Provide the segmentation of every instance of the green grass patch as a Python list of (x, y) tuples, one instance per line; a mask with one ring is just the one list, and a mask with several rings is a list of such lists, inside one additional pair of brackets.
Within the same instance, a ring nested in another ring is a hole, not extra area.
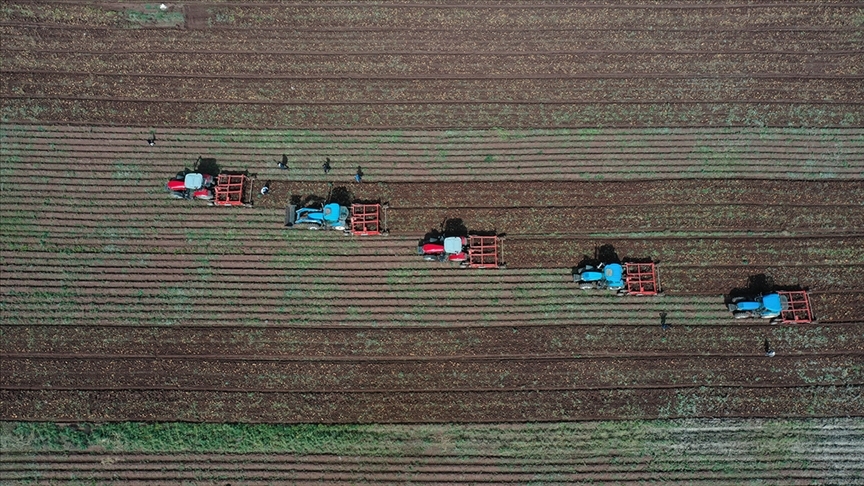
[[(468, 457), (514, 457), (543, 459), (609, 456), (634, 459), (649, 455), (657, 459), (675, 460), (677, 469), (696, 471), (706, 464), (697, 458), (688, 459), (694, 449), (713, 456), (712, 462), (718, 465), (740, 458), (740, 451), (757, 451), (762, 454), (781, 454), (802, 458), (808, 454), (808, 448), (825, 445), (835, 430), (847, 430), (844, 441), (861, 445), (861, 418), (837, 418), (833, 419), (704, 419), (498, 424), (337, 425), (307, 424), (280, 425), (250, 424), (141, 423), (133, 422), (63, 425), (52, 423), (4, 422), (0, 428), (0, 445), (3, 451), (29, 452), (101, 450), (134, 453), (277, 453), (358, 455), (403, 457), (423, 454)], [(718, 430), (722, 430), (722, 441), (718, 444)], [(735, 448), (725, 448), (728, 443), (736, 444)]]
[(186, 21), (183, 12), (177, 12), (169, 9), (164, 11), (160, 9), (160, 4), (145, 4), (137, 8), (127, 7), (123, 12), (125, 20), (136, 26), (176, 26), (181, 25)]

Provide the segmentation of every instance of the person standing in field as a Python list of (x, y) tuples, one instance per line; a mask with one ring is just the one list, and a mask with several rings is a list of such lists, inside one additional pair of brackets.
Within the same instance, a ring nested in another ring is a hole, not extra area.
[(288, 168), (287, 161), (288, 163), (287, 155), (283, 153), (282, 157), (282, 161), (277, 164), (279, 168), (283, 170), (287, 170)]
[(357, 171), (354, 178), (357, 183), (361, 183), (362, 182), (363, 172), (361, 166), (357, 166)]
[(325, 174), (328, 174), (331, 169), (330, 161), (329, 157), (327, 157), (325, 163), (321, 165)]

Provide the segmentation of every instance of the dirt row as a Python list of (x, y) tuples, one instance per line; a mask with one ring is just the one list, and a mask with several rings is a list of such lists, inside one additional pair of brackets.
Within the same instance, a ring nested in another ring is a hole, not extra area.
[[(387, 228), (397, 235), (417, 235), (433, 229), (442, 230), (449, 227), (451, 232), (496, 231), (510, 235), (532, 235), (538, 238), (572, 239), (581, 235), (596, 235), (616, 232), (626, 227), (631, 233), (654, 233), (658, 236), (736, 232), (749, 232), (755, 236), (773, 233), (780, 237), (794, 235), (812, 238), (823, 236), (839, 239), (846, 235), (852, 241), (862, 234), (860, 230), (864, 224), (864, 207), (789, 207), (777, 205), (763, 207), (761, 213), (754, 212), (751, 207), (735, 205), (684, 205), (673, 210), (671, 206), (620, 206), (571, 208), (567, 207), (525, 207), (482, 209), (462, 206), (460, 200), (447, 201), (458, 193), (439, 201), (441, 209), (411, 208), (391, 207), (387, 212)], [(145, 219), (148, 215), (72, 214), (46, 209), (32, 223), (32, 231), (39, 233), (51, 229), (55, 238), (81, 235), (83, 228), (104, 228), (120, 221), (128, 222), (122, 232), (131, 237), (134, 232), (169, 235), (188, 235), (189, 231), (212, 227), (206, 223), (237, 224), (246, 232), (285, 233), (284, 212), (291, 200), (291, 192), (280, 192), (272, 198), (264, 198), (262, 206), (281, 209), (282, 218), (268, 210), (269, 218), (227, 220), (222, 218), (208, 218), (188, 223), (179, 232), (172, 220), (153, 221)], [(558, 246), (568, 245), (567, 241), (555, 241)], [(55, 218), (64, 220), (64, 224), (55, 224)], [(23, 205), (8, 209), (21, 210)], [(154, 211), (153, 218), (160, 215)]]
[[(173, 100), (209, 102), (215, 101), (260, 102), (264, 103), (279, 100), (309, 104), (332, 103), (374, 103), (380, 99), (389, 102), (428, 102), (433, 92), (435, 102), (509, 102), (518, 101), (526, 103), (551, 102), (642, 102), (646, 101), (705, 102), (727, 102), (729, 93), (735, 93), (743, 102), (768, 102), (790, 100), (819, 99), (826, 92), (832, 92), (832, 100), (854, 103), (864, 97), (861, 76), (785, 79), (760, 79), (743, 76), (706, 83), (704, 79), (691, 79), (678, 75), (671, 78), (649, 79), (613, 76), (599, 79), (563, 79), (559, 77), (538, 79), (391, 79), (327, 78), (261, 76), (257, 79), (243, 76), (232, 78), (190, 77), (186, 75), (102, 75), (83, 73), (16, 72), (4, 74), (0, 90), (11, 94), (44, 97), (66, 97), (72, 91), (80, 98), (100, 98), (104, 96), (104, 85), (118, 86), (111, 94), (115, 98), (163, 101), (169, 98)], [(166, 82), (171, 85), (171, 93), (165, 93)]]
[(717, 52), (770, 51), (849, 51), (859, 49), (854, 26), (841, 26), (816, 30), (811, 24), (797, 27), (738, 28), (731, 26), (714, 29), (708, 36), (703, 29), (682, 24), (668, 30), (631, 26), (625, 29), (571, 28), (551, 29), (485, 28), (481, 25), (473, 26), (471, 37), (453, 35), (450, 31), (438, 28), (350, 29), (336, 29), (257, 27), (254, 32), (267, 34), (251, 38), (249, 29), (219, 27), (189, 30), (169, 29), (159, 32), (162, 43), (156, 42), (151, 29), (121, 29), (7, 22), (0, 24), (6, 50), (38, 49), (42, 51), (127, 52), (141, 51), (164, 52), (166, 45), (172, 45), (174, 51), (242, 51), (252, 49), (265, 52), (285, 51), (288, 45), (296, 53), (333, 51), (376, 52), (475, 52), (480, 51), (545, 52), (615, 50), (660, 50)]
[[(535, 481), (590, 481), (596, 484), (641, 484), (660, 473), (667, 484), (690, 484), (697, 475), (701, 480), (730, 482), (756, 478), (763, 484), (802, 484), (809, 480), (849, 479), (848, 475), (860, 470), (860, 465), (851, 460), (842, 442), (819, 442), (821, 454), (814, 454), (810, 449), (789, 451), (782, 454), (743, 455), (716, 451), (705, 451), (697, 456), (682, 454), (664, 442), (654, 445), (652, 456), (620, 457), (623, 440), (612, 438), (605, 443), (610, 445), (608, 452), (588, 451), (588, 447), (600, 442), (598, 438), (590, 437), (585, 445), (557, 446), (534, 439), (526, 445), (533, 447), (543, 446), (546, 459), (502, 453), (494, 450), (500, 439), (477, 444), (488, 456), (479, 456), (480, 451), (467, 451), (462, 455), (446, 455), (425, 447), (394, 457), (382, 457), (374, 455), (202, 454), (178, 454), (172, 455), (101, 452), (57, 454), (7, 454), (3, 464), (7, 480), (39, 484), (37, 480), (54, 481), (70, 479), (73, 469), (78, 479), (123, 481), (130, 485), (150, 484), (154, 481), (179, 481), (193, 478), (197, 484), (223, 484), (226, 479), (240, 480), (245, 484), (351, 484), (370, 481), (382, 484), (421, 480), (425, 484), (494, 484)], [(730, 442), (749, 445), (769, 442), (776, 438), (757, 435), (761, 443), (738, 432)], [(807, 468), (795, 468), (798, 461), (806, 461)], [(854, 432), (850, 438), (855, 444), (860, 434)], [(814, 443), (820, 438), (808, 439), (802, 443)]]
[[(633, 153), (616, 156), (600, 156), (593, 154), (552, 154), (541, 160), (542, 154), (491, 155), (492, 149), (483, 153), (459, 155), (450, 159), (445, 156), (425, 167), (409, 160), (410, 154), (395, 154), (378, 157), (369, 153), (351, 153), (334, 155), (333, 171), (325, 175), (318, 162), (331, 157), (326, 149), (313, 156), (298, 155), (290, 168), (282, 172), (272, 160), (280, 157), (272, 153), (237, 157), (229, 154), (221, 156), (219, 160), (230, 160), (227, 172), (240, 172), (251, 167), (261, 168), (261, 172), (252, 173), (262, 182), (291, 179), (310, 182), (328, 180), (338, 187), (352, 185), (358, 166), (362, 170), (364, 183), (402, 182), (407, 183), (477, 181), (502, 183), (553, 180), (577, 182), (590, 181), (608, 181), (712, 179), (762, 180), (774, 174), (778, 180), (800, 179), (814, 181), (860, 179), (861, 172), (854, 157), (847, 158), (843, 153), (810, 153), (806, 155), (772, 153), (750, 158), (740, 158), (734, 153), (718, 153), (703, 157), (690, 153)], [(12, 188), (39, 193), (51, 191), (50, 176), (73, 179), (89, 179), (92, 183), (101, 185), (103, 190), (95, 192), (87, 187), (68, 187), (69, 196), (100, 200), (136, 185), (143, 185), (149, 197), (164, 190), (165, 182), (185, 168), (194, 167), (196, 156), (176, 154), (172, 163), (163, 163), (153, 169), (155, 173), (146, 179), (138, 176), (141, 165), (129, 159), (119, 161), (105, 156), (93, 161), (54, 154), (47, 158), (36, 159), (31, 155), (20, 161), (32, 171), (28, 176), (9, 177)], [(99, 174), (72, 169), (90, 163)], [(778, 164), (788, 170), (776, 173)], [(126, 204), (124, 199), (117, 204)]]
[[(357, 329), (343, 326), (278, 328), (273, 326), (249, 326), (237, 324), (221, 327), (179, 325), (170, 327), (158, 326), (2, 326), (3, 354), (13, 356), (67, 355), (71, 358), (87, 356), (119, 359), (127, 356), (191, 358), (277, 359), (328, 363), (360, 361), (391, 357), (393, 361), (422, 362), (427, 358), (460, 361), (473, 359), (567, 357), (584, 360), (657, 358), (664, 356), (668, 359), (707, 359), (713, 356), (757, 357), (764, 355), (764, 339), (768, 340), (780, 357), (805, 360), (828, 356), (856, 356), (864, 352), (864, 336), (855, 332), (857, 324), (788, 327), (732, 321), (712, 326), (693, 325), (691, 320), (670, 313), (666, 322), (673, 327), (664, 333), (656, 314), (619, 325), (584, 326), (558, 322), (543, 326), (501, 326), (372, 328)], [(858, 373), (853, 365), (846, 373)]]
[[(271, 233), (258, 230), (261, 236), (253, 240), (240, 238), (220, 241), (203, 232), (199, 242), (195, 233), (179, 234), (176, 238), (154, 239), (151, 234), (135, 235), (120, 233), (100, 239), (83, 239), (71, 234), (54, 238), (37, 233), (31, 238), (34, 249), (16, 248), (14, 253), (2, 253), (3, 260), (17, 271), (35, 273), (52, 271), (30, 267), (34, 261), (81, 271), (91, 268), (94, 273), (112, 275), (131, 268), (144, 279), (149, 274), (183, 273), (199, 268), (206, 268), (227, 278), (234, 276), (267, 277), (266, 269), (259, 266), (263, 263), (288, 271), (318, 268), (329, 265), (339, 278), (350, 278), (352, 272), (364, 269), (374, 275), (403, 264), (406, 269), (426, 269), (446, 276), (449, 265), (421, 261), (416, 252), (419, 236), (387, 237), (359, 239), (346, 237), (343, 233), (322, 235), (321, 241), (312, 238), (319, 233), (302, 230), (298, 233), (280, 228)], [(649, 259), (659, 263), (662, 269), (690, 270), (776, 266), (793, 268), (811, 265), (816, 269), (831, 270), (825, 267), (860, 266), (862, 262), (859, 249), (862, 236), (749, 238), (745, 236), (729, 237), (696, 233), (673, 238), (661, 236), (630, 236), (622, 233), (620, 237), (589, 237), (578, 235), (531, 238), (514, 236), (503, 239), (503, 253), (509, 269), (530, 268), (554, 268), (556, 273), (574, 267), (587, 258), (594, 258), (601, 247), (605, 256), (632, 261)], [(4, 241), (10, 244), (27, 244), (29, 239), (5, 235)], [(286, 253), (294, 245), (309, 246), (292, 256)], [(116, 243), (117, 248), (104, 248)]]
[(661, 126), (677, 127), (698, 125), (719, 126), (765, 125), (770, 126), (862, 126), (861, 104), (847, 104), (796, 102), (751, 102), (701, 103), (651, 102), (641, 103), (563, 103), (542, 105), (511, 103), (387, 104), (385, 109), (379, 104), (355, 105), (320, 105), (311, 110), (309, 105), (261, 104), (239, 104), (224, 102), (202, 103), (197, 102), (34, 98), (24, 95), (6, 96), (2, 113), (7, 119), (32, 122), (136, 125), (140, 124), (159, 127), (178, 126), (257, 128), (262, 126), (325, 129), (346, 127), (391, 129), (414, 128), (449, 128), (454, 126), (480, 128), (518, 128), (527, 126), (561, 128), (608, 126), (652, 127)]
[[(626, 75), (634, 79), (645, 73), (686, 75), (694, 77), (739, 75), (746, 76), (750, 73), (813, 76), (829, 78), (864, 74), (857, 65), (861, 54), (855, 51), (811, 53), (794, 51), (729, 53), (723, 52), (684, 52), (670, 51), (648, 52), (634, 51), (542, 53), (472, 52), (436, 53), (333, 53), (189, 52), (51, 52), (5, 51), (5, 69), (16, 71), (46, 70), (77, 73), (120, 73), (129, 72), (153, 75), (164, 74), (179, 76), (184, 74), (201, 75), (214, 71), (227, 75), (303, 76), (308, 77), (350, 75), (359, 77), (382, 76), (418, 77), (446, 74), (450, 76), (489, 78), (495, 76), (517, 76), (530, 77), (592, 75)], [(168, 89), (163, 89), (162, 99), (179, 99)], [(795, 97), (795, 101), (805, 102), (809, 100)], [(728, 96), (722, 101), (731, 101)]]
[[(864, 186), (856, 180), (816, 181), (782, 180), (686, 180), (644, 181), (569, 182), (555, 181), (415, 183), (381, 182), (370, 184), (345, 184), (344, 189), (352, 199), (381, 201), (396, 209), (439, 208), (465, 209), (478, 208), (547, 208), (566, 207), (576, 209), (602, 208), (612, 210), (627, 208), (634, 212), (664, 207), (671, 211), (681, 208), (683, 214), (703, 205), (707, 207), (740, 207), (741, 217), (752, 217), (747, 213), (755, 207), (798, 209), (803, 217), (812, 211), (848, 211), (852, 214), (863, 206), (858, 201), (864, 200)], [(139, 198), (145, 197), (165, 204), (138, 207), (140, 215), (163, 213), (162, 206), (170, 206), (179, 215), (198, 215), (197, 219), (235, 217), (253, 221), (270, 215), (270, 211), (257, 211), (261, 208), (284, 208), (282, 199), (294, 195), (326, 197), (330, 189), (327, 182), (274, 180), (270, 184), (271, 194), (263, 198), (256, 194), (254, 203), (256, 211), (246, 211), (238, 214), (162, 198), (161, 194), (151, 194), (147, 187), (135, 187), (135, 200), (117, 200), (115, 205), (93, 207), (79, 217), (97, 219), (103, 215), (114, 217), (126, 213), (126, 207), (138, 204)], [(81, 176), (65, 179), (71, 183), (67, 189), (71, 199), (80, 199), (89, 185), (101, 184), (104, 174), (86, 168), (76, 167)], [(38, 177), (17, 164), (9, 164), (5, 180), (32, 181)], [(135, 175), (143, 181), (164, 182), (159, 168)], [(59, 205), (46, 210), (70, 218), (77, 208)], [(31, 203), (24, 198), (11, 201), (4, 211)], [(19, 187), (14, 183), (7, 191), (17, 194)]]
[[(240, 456), (229, 463), (216, 454), (197, 462), (184, 455), (153, 457), (149, 460), (140, 460), (116, 453), (111, 455), (72, 457), (80, 462), (71, 467), (61, 455), (43, 457), (30, 463), (41, 471), (25, 466), (28, 457), (15, 457), (23, 464), (19, 467), (3, 475), (10, 485), (27, 484), (55, 484), (59, 481), (88, 481), (135, 486), (147, 484), (167, 484), (192, 481), (201, 485), (224, 485), (226, 481), (237, 481), (251, 485), (346, 485), (368, 482), (379, 484), (401, 484), (415, 482), (432, 485), (473, 484), (508, 484), (544, 481), (557, 484), (563, 481), (580, 482), (589, 481), (595, 484), (641, 484), (654, 478), (662, 470), (665, 484), (678, 485), (692, 484), (693, 480), (729, 482), (758, 480), (763, 484), (805, 484), (812, 481), (843, 478), (847, 471), (859, 471), (858, 467), (843, 460), (842, 455), (829, 455), (807, 461), (808, 468), (796, 469), (789, 466), (786, 458), (732, 459), (725, 456), (679, 459), (653, 458), (651, 462), (624, 462), (617, 458), (614, 467), (599, 461), (612, 460), (604, 456), (578, 461), (556, 461), (544, 464), (527, 463), (513, 458), (480, 459), (470, 458), (437, 458), (433, 456), (405, 457), (412, 462), (404, 465), (402, 458), (387, 458), (387, 462), (380, 462), (368, 457), (339, 457), (338, 462), (323, 458), (287, 457), (278, 462), (256, 457)], [(843, 465), (843, 472), (837, 473), (838, 464)], [(19, 465), (10, 462), (10, 468)]]
[[(77, 258), (83, 258), (85, 263), (65, 267), (65, 260), (29, 260), (9, 261), (8, 273), (2, 280), (3, 292), (8, 295), (15, 293), (61, 292), (72, 286), (77, 299), (90, 299), (105, 292), (125, 298), (140, 298), (150, 295), (163, 296), (167, 289), (184, 288), (190, 292), (231, 290), (245, 287), (270, 296), (300, 286), (329, 291), (352, 285), (351, 291), (371, 292), (445, 288), (452, 285), (458, 289), (495, 290), (505, 292), (522, 287), (530, 288), (548, 279), (523, 274), (525, 269), (555, 268), (549, 272), (555, 280), (555, 286), (565, 292), (573, 290), (571, 270), (586, 260), (582, 251), (537, 256), (537, 248), (514, 247), (511, 242), (506, 248), (501, 259), (508, 269), (496, 271), (502, 279), (483, 279), (482, 272), (460, 269), (446, 263), (423, 262), (416, 255), (382, 256), (369, 258), (321, 256), (269, 257), (262, 255), (260, 265), (253, 262), (239, 263), (226, 268), (218, 264), (219, 256), (207, 253), (183, 251), (188, 261), (179, 260), (175, 266), (160, 267), (147, 261), (150, 257), (130, 254), (127, 265), (114, 268), (88, 268), (85, 262), (94, 260), (94, 253), (79, 253)], [(838, 259), (822, 264), (807, 263), (807, 254), (798, 254), (804, 262), (767, 264), (758, 262), (722, 263), (703, 262), (695, 265), (668, 263), (659, 265), (660, 285), (668, 295), (723, 295), (763, 278), (770, 285), (807, 288), (812, 291), (855, 294), (860, 291), (861, 263), (846, 263)], [(859, 308), (854, 295), (850, 295), (842, 307)], [(110, 244), (83, 249), (95, 252), (113, 249)], [(823, 317), (837, 314), (823, 311)], [(329, 269), (330, 277), (320, 278)], [(744, 254), (743, 260), (754, 258)]]
[(2, 387), (8, 390), (158, 390), (279, 392), (303, 393), (385, 391), (389, 392), (558, 390), (635, 389), (689, 385), (695, 382), (708, 386), (747, 386), (864, 385), (864, 371), (856, 367), (864, 353), (835, 356), (782, 356), (766, 361), (764, 354), (752, 350), (748, 357), (713, 356), (685, 357), (593, 358), (589, 359), (553, 356), (509, 357), (474, 357), (454, 361), (446, 359), (374, 359), (330, 360), (318, 358), (313, 361), (186, 357), (144, 358), (30, 357), (4, 356), (4, 368), (9, 375)]
[[(596, 143), (619, 143), (618, 152), (625, 148), (662, 146), (674, 151), (696, 142), (721, 148), (734, 148), (742, 146), (799, 146), (803, 143), (811, 149), (826, 145), (841, 149), (850, 143), (855, 148), (861, 145), (862, 128), (799, 127), (690, 127), (638, 129), (599, 127), (582, 130), (528, 128), (504, 130), (500, 129), (402, 130), (390, 131), (343, 128), (338, 130), (314, 131), (299, 129), (202, 129), (191, 127), (169, 127), (159, 133), (159, 148), (166, 144), (176, 150), (199, 147), (250, 149), (270, 146), (290, 148), (296, 146), (318, 148), (334, 145), (338, 146), (372, 148), (382, 145), (421, 144), (456, 146), (466, 149), (495, 144), (500, 148), (515, 149), (536, 143), (546, 143), (550, 149), (596, 147)], [(22, 123), (6, 123), (0, 133), (10, 137), (8, 141), (12, 146), (33, 142), (35, 149), (43, 143), (86, 145), (89, 154), (107, 150), (114, 151), (124, 147), (140, 154), (154, 153), (140, 142), (153, 132), (142, 125), (124, 126), (72, 124), (56, 125)], [(837, 146), (830, 142), (844, 142)]]
[(144, 19), (128, 16), (129, 7), (109, 5), (94, 7), (89, 4), (67, 2), (59, 8), (52, 9), (35, 2), (21, 1), (4, 12), (0, 20), (15, 22), (36, 22), (51, 25), (77, 25), (123, 27), (137, 25), (171, 25), (179, 23), (174, 18), (182, 13), (189, 28), (231, 27), (248, 29), (253, 28), (282, 27), (286, 24), (314, 29), (363, 28), (394, 29), (409, 27), (457, 30), (485, 28), (553, 29), (560, 28), (605, 29), (628, 28), (650, 24), (659, 29), (673, 29), (680, 25), (707, 30), (720, 28), (759, 29), (784, 27), (817, 26), (825, 29), (855, 26), (853, 16), (861, 11), (858, 4), (849, 2), (776, 4), (729, 2), (702, 5), (671, 3), (586, 4), (578, 5), (542, 2), (516, 5), (504, 5), (488, 2), (468, 2), (455, 5), (408, 2), (389, 2), (368, 10), (365, 5), (271, 4), (231, 4), (191, 5), (181, 9), (172, 5), (169, 11)]
[[(520, 327), (558, 325), (562, 323), (581, 326), (655, 326), (660, 314), (666, 314), (669, 319), (695, 326), (741, 325), (768, 326), (768, 322), (735, 323), (725, 306), (723, 297), (719, 295), (710, 303), (693, 303), (693, 297), (650, 301), (632, 308), (614, 302), (592, 303), (575, 298), (559, 302), (541, 301), (528, 304), (524, 299), (516, 301), (498, 298), (492, 293), (481, 294), (473, 306), (471, 300), (455, 302), (449, 299), (442, 301), (420, 300), (395, 302), (389, 299), (378, 301), (358, 301), (323, 307), (313, 306), (317, 301), (310, 297), (303, 299), (293, 287), (289, 291), (296, 294), (277, 301), (264, 301), (245, 305), (238, 291), (209, 294), (205, 292), (189, 292), (180, 287), (165, 287), (160, 299), (153, 303), (132, 298), (116, 303), (90, 306), (92, 310), (80, 311), (77, 299), (68, 295), (67, 284), (44, 288), (34, 286), (33, 293), (18, 292), (8, 307), (12, 313), (6, 322), (11, 325), (115, 325), (128, 326), (191, 325), (219, 327), (231, 327), (242, 321), (252, 327), (264, 326), (310, 328), (430, 327), (455, 328), (478, 326)], [(820, 294), (811, 297), (812, 318), (824, 324), (860, 323), (863, 306), (860, 292), (848, 295)], [(230, 310), (202, 315), (194, 312), (199, 295)], [(338, 302), (341, 296), (337, 290), (321, 294)], [(47, 298), (53, 298), (56, 302), (49, 304), (27, 304)], [(312, 295), (318, 298), (318, 289), (312, 289)]]
[(157, 391), (32, 391), (0, 390), (0, 416), (7, 420), (79, 421), (96, 422), (121, 420), (130, 421), (263, 422), (288, 423), (306, 422), (323, 423), (477, 422), (502, 421), (592, 420), (658, 417), (767, 417), (858, 416), (862, 414), (859, 385), (842, 386), (752, 387), (711, 387), (696, 385), (690, 387), (615, 390), (389, 393), (276, 393)]

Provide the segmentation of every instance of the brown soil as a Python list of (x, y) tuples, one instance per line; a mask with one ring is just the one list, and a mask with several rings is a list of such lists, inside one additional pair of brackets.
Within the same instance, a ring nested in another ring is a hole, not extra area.
[[(183, 15), (148, 21), (115, 5), (16, 3), (2, 12), (3, 181), (0, 241), (3, 376), (0, 382), (0, 419), (9, 420), (114, 421), (366, 422), (541, 421), (669, 417), (860, 416), (864, 247), (862, 100), (859, 5), (840, 3), (773, 5), (718, 2), (647, 6), (635, 1), (576, 6), (547, 2), (521, 7), (481, 1), (465, 5), (343, 5), (219, 4), (184, 7)], [(354, 238), (337, 233), (286, 230), (281, 216), (291, 196), (328, 196), (329, 182), (347, 198), (388, 202), (388, 237)], [(420, 260), (414, 250), (422, 234), (458, 217), (466, 229), (506, 233), (503, 269), (474, 273)], [(650, 298), (619, 297), (576, 289), (570, 269), (602, 245), (612, 245), (619, 256), (657, 261), (664, 295)], [(165, 181), (201, 156), (225, 171), (245, 171), (254, 179), (252, 207), (225, 209), (166, 197)], [(731, 319), (724, 297), (758, 282), (809, 289), (818, 323), (786, 327)], [(363, 184), (350, 183), (358, 165), (366, 174)], [(270, 180), (272, 193), (263, 198), (256, 191)], [(325, 176), (320, 165), (329, 156), (334, 170)], [(286, 171), (275, 167), (283, 153), (290, 162)], [(673, 328), (660, 329), (661, 312)], [(529, 480), (514, 472), (509, 483)], [(143, 142), (155, 132), (154, 148)]]
[[(498, 127), (694, 126), (861, 126), (861, 98), (858, 8), (853, 4), (740, 5), (736, 4), (656, 5), (508, 6), (481, 2), (468, 5), (389, 5), (367, 10), (357, 5), (328, 6), (185, 6), (180, 18), (136, 20), (125, 6), (87, 8), (73, 3), (48, 9), (39, 4), (4, 12), (4, 117), (15, 120), (159, 126), (228, 126), (313, 128)], [(182, 13), (172, 5), (167, 15)]]

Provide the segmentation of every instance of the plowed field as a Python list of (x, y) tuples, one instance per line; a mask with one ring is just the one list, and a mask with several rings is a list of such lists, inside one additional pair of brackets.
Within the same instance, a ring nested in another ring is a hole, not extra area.
[[(852, 159), (845, 178), (807, 180), (791, 177), (635, 180), (611, 171), (609, 181), (584, 181), (581, 162), (563, 156), (556, 167), (576, 177), (562, 180), (487, 181), (465, 169), (446, 175), (445, 162), (430, 159), (420, 180), (394, 176), (403, 162), (363, 159), (370, 184), (343, 183), (352, 152), (387, 153), (391, 141), (380, 131), (345, 134), (235, 131), (200, 135), (192, 146), (190, 132), (161, 130), (157, 147), (147, 147), (137, 130), (14, 125), (4, 131), (3, 279), (4, 305), (4, 417), (16, 419), (387, 422), (537, 420), (714, 416), (811, 416), (860, 414), (863, 294), (858, 283), (864, 267), (864, 188), (859, 177), (858, 130), (770, 130), (773, 138), (805, 137), (808, 154), (848, 150)], [(353, 238), (337, 233), (285, 229), (283, 209), (290, 196), (326, 195), (329, 187), (317, 161), (301, 161), (313, 145), (293, 144), (294, 157), (286, 171), (274, 167), (285, 135), (346, 151), (333, 157), (335, 186), (352, 198), (388, 201), (388, 237)], [(763, 274), (780, 286), (807, 286), (819, 324), (785, 328), (731, 320), (722, 297)], [(457, 217), (470, 229), (505, 231), (504, 270), (474, 272), (420, 260), (414, 249), (425, 232)], [(621, 256), (659, 260), (662, 296), (625, 298), (577, 290), (570, 269), (604, 243)], [(256, 173), (253, 207), (228, 209), (168, 198), (160, 186), (198, 152), (225, 169)], [(548, 136), (529, 131), (505, 143), (511, 132), (479, 131), (449, 134), (406, 134), (402, 150), (439, 153), (449, 137), (471, 136), (464, 155), (499, 148), (517, 153)], [(605, 130), (591, 136), (612, 143), (631, 134), (651, 145), (663, 138), (692, 135), (691, 131), (657, 132)], [(595, 142), (560, 132), (549, 141), (584, 147)], [(499, 176), (530, 162), (504, 161), (488, 173)], [(766, 338), (779, 354), (773, 360), (763, 357)], [(270, 195), (260, 196), (256, 189), (272, 178)], [(673, 327), (664, 333), (658, 325), (661, 311)], [(346, 138), (361, 139), (359, 151)], [(62, 180), (63, 194), (50, 189)], [(729, 134), (715, 133), (719, 145)]]
[(311, 3), (220, 2), (173, 4), (163, 13), (155, 5), (128, 3), (94, 5), (90, 2), (13, 2), (1, 11), (0, 32), (4, 36), (2, 81), (3, 117), (60, 122), (163, 126), (354, 128), (506, 127), (513, 128), (621, 126), (863, 126), (861, 3), (844, 1), (788, 3), (713, 1), (674, 3), (637, 1), (576, 3), (555, 1), (506, 4), (497, 1), (477, 0), (457, 3), (395, 1), (370, 5), (358, 2), (322, 5)]
[[(0, 220), (0, 420), (5, 420), (0, 482), (20, 484), (73, 482), (241, 484), (467, 483), (676, 483), (853, 484), (860, 479), (861, 421), (864, 410), (864, 87), (864, 8), (857, 2), (603, 1), (581, 4), (553, 0), (511, 4), (490, 0), (311, 3), (223, 2), (172, 4), (67, 1), (6, 1), (0, 8)], [(264, 424), (341, 424), (304, 450), (251, 447), (245, 434), (232, 447), (125, 448), (122, 460), (110, 455), (111, 428), (129, 421)], [(289, 200), (311, 197), (387, 202), (387, 236), (364, 237), (286, 228), (282, 221)], [(572, 269), (602, 248), (609, 255), (657, 262), (663, 294), (655, 297), (620, 297), (575, 287)], [(418, 258), (417, 241), (446, 224), (504, 235), (501, 269), (474, 271)], [(169, 197), (164, 183), (197, 161), (218, 172), (244, 171), (252, 177), (252, 205), (227, 209)], [(774, 287), (807, 288), (817, 322), (792, 327), (732, 318), (724, 303), (728, 294)], [(651, 444), (583, 445), (576, 421), (666, 419), (675, 433), (650, 426)], [(329, 439), (359, 423), (389, 437), (381, 452), (329, 446)], [(802, 431), (795, 440), (748, 425), (751, 418), (791, 418)], [(719, 440), (725, 449), (683, 457), (674, 434), (692, 432), (700, 448)], [(40, 430), (35, 422), (109, 422), (96, 432), (88, 425)]]

